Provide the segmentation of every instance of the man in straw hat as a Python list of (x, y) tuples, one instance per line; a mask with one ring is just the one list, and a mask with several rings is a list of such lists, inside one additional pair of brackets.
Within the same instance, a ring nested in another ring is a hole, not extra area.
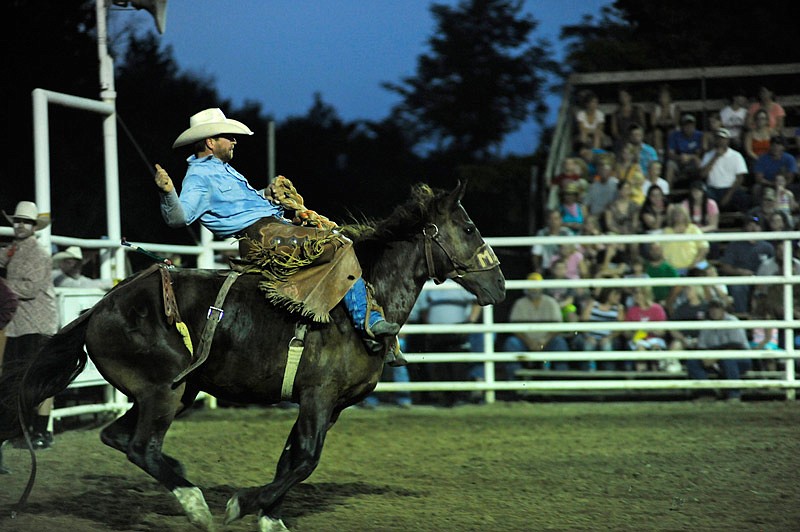
[(74, 288), (96, 288), (107, 289), (111, 288), (111, 282), (100, 279), (94, 279), (87, 277), (82, 274), (82, 268), (85, 263), (82, 250), (79, 246), (71, 246), (57, 253), (52, 256), (53, 267), (52, 274), (54, 285), (57, 287)]
[(392, 337), (399, 332), (399, 325), (385, 320), (381, 313), (369, 308), (366, 286), (350, 240), (329, 228), (336, 225), (325, 219), (329, 226), (303, 227), (293, 225), (284, 218), (284, 207), (278, 200), (280, 196), (272, 186), (265, 191), (258, 191), (230, 165), (239, 136), (254, 134), (244, 123), (226, 117), (220, 109), (211, 107), (190, 117), (190, 127), (179, 135), (172, 148), (191, 146), (193, 154), (187, 160), (189, 166), (179, 195), (166, 171), (157, 164), (155, 180), (161, 192), (161, 209), (163, 217), (170, 227), (184, 227), (197, 220), (217, 236), (225, 238), (232, 236), (240, 237), (240, 255), (245, 258), (255, 251), (261, 251), (276, 246), (295, 246), (278, 250), (291, 255), (304, 239), (323, 243), (327, 251), (321, 256), (304, 261), (304, 274), (293, 279), (291, 291), (286, 283), (275, 282), (267, 295), (272, 301), (320, 321), (329, 321), (328, 313), (342, 298), (357, 329), (370, 338)]
[[(38, 352), (47, 339), (57, 331), (58, 321), (55, 292), (51, 276), (51, 262), (49, 254), (37, 241), (34, 233), (46, 227), (50, 224), (49, 215), (40, 214), (35, 202), (22, 201), (17, 204), (15, 212), (10, 216), (4, 212), (5, 216), (13, 226), (14, 236), (12, 244), (0, 250), (0, 266), (7, 269), (6, 279), (9, 286), (17, 295), (19, 300), (17, 311), (6, 329), (7, 342), (3, 364), (7, 368), (24, 363), (25, 359)], [(53, 443), (52, 433), (47, 430), (53, 399), (49, 397), (39, 405), (38, 414), (33, 421), (32, 431), (33, 435), (32, 443), (35, 449), (48, 449)]]

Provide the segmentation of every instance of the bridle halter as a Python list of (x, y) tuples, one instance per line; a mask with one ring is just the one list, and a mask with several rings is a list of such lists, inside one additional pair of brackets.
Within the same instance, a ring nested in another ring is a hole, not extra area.
[[(441, 284), (447, 279), (459, 278), (468, 273), (487, 271), (499, 266), (500, 262), (489, 244), (483, 242), (466, 262), (462, 262), (456, 259), (451, 249), (439, 236), (439, 229), (435, 224), (429, 223), (423, 229), (425, 255), (428, 277), (437, 284)], [(445, 280), (436, 274), (433, 256), (432, 243), (436, 243), (446, 255), (454, 269), (445, 274)]]

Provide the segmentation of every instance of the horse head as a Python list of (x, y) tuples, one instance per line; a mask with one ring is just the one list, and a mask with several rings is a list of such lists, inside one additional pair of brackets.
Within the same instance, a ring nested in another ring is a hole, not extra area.
[(476, 296), (480, 305), (497, 304), (505, 298), (505, 280), (500, 267), (500, 263), (490, 245), (484, 241), (478, 229), (461, 204), (466, 187), (466, 182), (459, 182), (455, 189), (439, 198), (423, 229), (426, 262), (429, 277), (439, 284), (447, 278), (452, 279)]

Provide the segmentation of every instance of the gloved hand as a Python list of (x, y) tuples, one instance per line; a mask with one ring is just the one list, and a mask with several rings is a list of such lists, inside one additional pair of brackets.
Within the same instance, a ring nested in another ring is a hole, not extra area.
[(168, 193), (174, 190), (174, 186), (171, 179), (166, 171), (159, 164), (155, 164), (155, 169), (156, 167), (155, 182), (156, 184), (163, 193)]

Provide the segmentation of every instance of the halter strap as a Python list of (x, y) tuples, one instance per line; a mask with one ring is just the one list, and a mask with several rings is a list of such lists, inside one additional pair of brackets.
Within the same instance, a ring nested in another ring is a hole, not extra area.
[[(439, 237), (439, 228), (431, 222), (423, 229), (426, 264), (429, 278), (433, 279), (436, 284), (441, 284), (447, 279), (461, 277), (465, 274), (490, 270), (501, 265), (490, 245), (485, 242), (477, 248), (471, 257), (464, 264), (457, 260), (446, 244)], [(432, 242), (436, 243), (442, 250), (448, 258), (453, 268), (445, 275), (445, 279), (441, 279), (436, 273), (433, 259)]]

